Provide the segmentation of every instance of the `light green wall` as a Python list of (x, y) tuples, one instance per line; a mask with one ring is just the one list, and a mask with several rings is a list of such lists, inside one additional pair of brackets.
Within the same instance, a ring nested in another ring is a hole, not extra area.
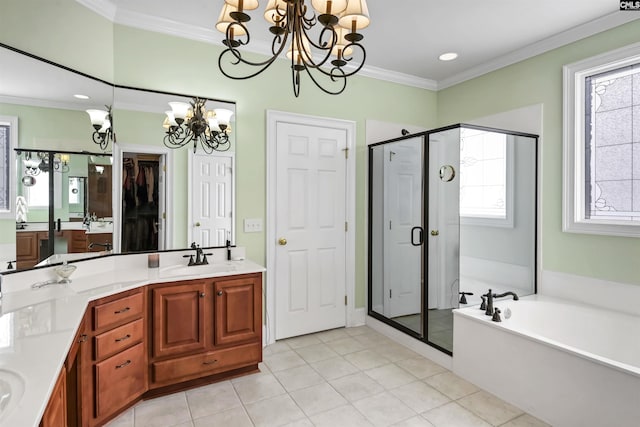
[(438, 92), (438, 124), (442, 125), (467, 121), (533, 104), (543, 104), (543, 132), (541, 136), (539, 172), (541, 176), (542, 194), (540, 202), (542, 219), (542, 269), (640, 285), (640, 269), (637, 262), (640, 258), (640, 242), (637, 238), (613, 237), (567, 233), (562, 231), (562, 66), (595, 55), (636, 42), (640, 33), (640, 20), (588, 38)]
[(69, 66), (77, 70), (107, 81), (113, 81), (113, 26), (111, 22), (86, 8), (74, 0), (2, 0), (0, 18), (0, 41), (5, 44), (58, 63)]

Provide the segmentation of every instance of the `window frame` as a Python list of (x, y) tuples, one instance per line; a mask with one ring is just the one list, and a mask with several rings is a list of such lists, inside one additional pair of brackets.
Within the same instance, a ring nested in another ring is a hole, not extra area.
[(5, 210), (0, 207), (0, 219), (12, 219), (15, 221), (16, 206), (15, 205), (17, 186), (16, 182), (17, 177), (16, 162), (16, 149), (18, 146), (18, 117), (14, 116), (10, 116), (0, 115), (0, 123), (4, 125), (8, 125), (10, 129), (9, 152), (9, 176), (8, 180), (9, 192), (9, 209)]
[(585, 83), (586, 77), (640, 63), (640, 42), (563, 66), (563, 225), (563, 232), (630, 237), (640, 237), (640, 221), (618, 220), (595, 218), (586, 218), (585, 211)]
[(498, 217), (486, 215), (470, 215), (460, 214), (460, 225), (496, 227), (503, 228), (514, 228), (514, 190), (515, 184), (514, 165), (515, 157), (514, 153), (515, 147), (513, 136), (505, 133), (505, 217)]

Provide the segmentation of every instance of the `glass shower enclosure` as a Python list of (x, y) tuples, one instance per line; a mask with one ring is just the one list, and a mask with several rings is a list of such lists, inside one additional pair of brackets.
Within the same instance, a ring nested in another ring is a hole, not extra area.
[(368, 314), (449, 354), (453, 353), (453, 309), (480, 303), (480, 296), (490, 289), (494, 292), (514, 291), (520, 296), (536, 292), (536, 180), (537, 136), (469, 125), (460, 124), (369, 145), (369, 254)]

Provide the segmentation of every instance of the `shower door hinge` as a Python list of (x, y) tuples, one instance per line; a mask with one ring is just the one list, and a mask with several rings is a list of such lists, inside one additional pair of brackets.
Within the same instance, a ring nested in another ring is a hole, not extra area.
[(346, 307), (347, 304), (347, 295), (345, 295), (344, 298), (344, 303)]
[(345, 232), (349, 231), (348, 230), (348, 222), (345, 222)]
[(389, 298), (392, 298), (392, 289), (389, 289)]

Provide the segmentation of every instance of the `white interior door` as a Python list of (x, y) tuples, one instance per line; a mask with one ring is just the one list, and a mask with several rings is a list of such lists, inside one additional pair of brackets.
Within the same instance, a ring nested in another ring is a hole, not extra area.
[(422, 225), (423, 139), (420, 137), (386, 145), (384, 151), (385, 169), (384, 173), (385, 189), (384, 251), (385, 267), (384, 272), (385, 296), (388, 302), (385, 315), (390, 318), (421, 313), (422, 297), (422, 246), (418, 244), (421, 240), (421, 231), (414, 228)]
[(191, 171), (191, 192), (192, 196), (191, 215), (191, 224), (192, 230), (190, 240), (203, 247), (218, 246), (224, 246), (227, 239), (232, 241), (233, 221), (233, 155), (225, 155), (192, 154)]
[(346, 165), (347, 132), (342, 129), (278, 122), (276, 130), (276, 180), (275, 187), (276, 213), (276, 241), (270, 243), (275, 245), (275, 340), (344, 326), (346, 322)]

